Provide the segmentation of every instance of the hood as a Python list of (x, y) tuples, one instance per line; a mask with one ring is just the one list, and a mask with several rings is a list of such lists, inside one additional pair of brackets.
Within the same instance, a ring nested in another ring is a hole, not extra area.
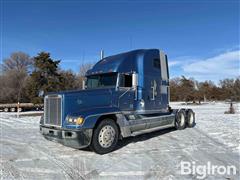
[(89, 109), (92, 109), (100, 107), (111, 107), (112, 105), (112, 95), (113, 89), (94, 89), (92, 90), (84, 90), (68, 92), (62, 92), (61, 94), (63, 97), (63, 111), (64, 119), (67, 115), (71, 115), (78, 114), (85, 111)]

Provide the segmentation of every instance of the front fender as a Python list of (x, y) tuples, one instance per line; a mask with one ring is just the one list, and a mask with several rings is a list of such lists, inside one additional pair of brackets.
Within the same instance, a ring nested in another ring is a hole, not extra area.
[(120, 129), (121, 137), (127, 137), (131, 135), (130, 127), (129, 125), (129, 121), (127, 121), (124, 115), (119, 111), (111, 111), (99, 114), (90, 115), (86, 117), (84, 125), (85, 128), (94, 128), (97, 122), (100, 117), (106, 115), (110, 115), (114, 114), (115, 115), (117, 119), (116, 118), (116, 123), (117, 123)]
[[(83, 111), (78, 113), (79, 114), (74, 114), (74, 116), (80, 116), (84, 118), (84, 122), (82, 126), (75, 126), (75, 128), (93, 129), (95, 126), (98, 120), (101, 116), (108, 115), (112, 115), (112, 114), (116, 115), (117, 119), (116, 122), (120, 129), (122, 138), (123, 137), (127, 137), (131, 135), (130, 127), (129, 125), (129, 121), (127, 121), (124, 115), (118, 108), (114, 107), (104, 107), (102, 108), (95, 108)], [(69, 127), (67, 126), (65, 127), (69, 128), (73, 128), (74, 127), (70, 125)]]
[[(76, 116), (74, 117), (80, 116), (84, 118), (84, 122), (81, 128), (94, 128), (94, 127), (96, 123), (99, 118), (100, 117), (104, 115), (112, 114), (116, 114), (121, 113), (119, 109), (115, 107), (103, 107), (101, 108), (94, 108), (85, 110), (83, 111), (78, 112), (80, 113), (68, 114), (71, 116)], [(68, 125), (65, 126), (68, 127)]]

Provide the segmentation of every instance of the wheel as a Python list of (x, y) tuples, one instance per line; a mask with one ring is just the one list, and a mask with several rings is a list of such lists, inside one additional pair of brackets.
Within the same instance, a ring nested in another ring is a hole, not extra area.
[(8, 112), (10, 110), (8, 108), (4, 108), (4, 112)]
[(19, 109), (18, 107), (18, 112), (22, 112), (23, 109), (20, 107)]
[(11, 112), (15, 112), (17, 110), (13, 107), (11, 108), (10, 109)]
[(175, 122), (175, 128), (179, 130), (181, 130), (185, 128), (186, 126), (186, 114), (184, 109), (180, 109), (177, 113), (176, 115)]
[(192, 109), (188, 109), (187, 112), (187, 124), (186, 122), (188, 128), (189, 126), (190, 128), (195, 126), (195, 114)]
[(119, 135), (119, 131), (117, 126), (115, 122), (111, 119), (103, 119), (94, 130), (91, 144), (90, 146), (93, 151), (99, 154), (105, 154), (110, 152), (113, 151), (117, 144)]

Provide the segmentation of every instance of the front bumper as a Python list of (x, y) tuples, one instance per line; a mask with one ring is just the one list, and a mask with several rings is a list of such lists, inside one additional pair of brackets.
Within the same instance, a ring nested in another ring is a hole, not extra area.
[(78, 130), (54, 128), (49, 127), (41, 125), (40, 126), (40, 131), (41, 133), (46, 139), (60, 143), (64, 145), (78, 149), (84, 148), (90, 145), (91, 141), (93, 129), (78, 129)]

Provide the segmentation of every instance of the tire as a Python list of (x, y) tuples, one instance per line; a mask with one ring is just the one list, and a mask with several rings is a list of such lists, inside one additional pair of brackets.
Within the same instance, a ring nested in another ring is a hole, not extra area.
[(195, 114), (192, 109), (188, 109), (187, 112), (187, 117), (186, 115), (187, 119), (187, 127), (190, 127), (191, 128), (195, 126)]
[(10, 112), (15, 112), (16, 110), (16, 108), (12, 107), (11, 109), (10, 107)]
[(4, 108), (4, 112), (8, 112), (9, 110), (9, 108)]
[(184, 109), (180, 109), (176, 114), (175, 121), (175, 127), (178, 131), (179, 130), (185, 129), (186, 125), (186, 114)]
[(101, 121), (94, 130), (93, 133), (93, 135), (90, 147), (93, 151), (99, 154), (105, 154), (110, 152), (114, 150), (117, 144), (119, 136), (119, 131), (118, 127), (115, 122), (111, 119), (105, 119)]

